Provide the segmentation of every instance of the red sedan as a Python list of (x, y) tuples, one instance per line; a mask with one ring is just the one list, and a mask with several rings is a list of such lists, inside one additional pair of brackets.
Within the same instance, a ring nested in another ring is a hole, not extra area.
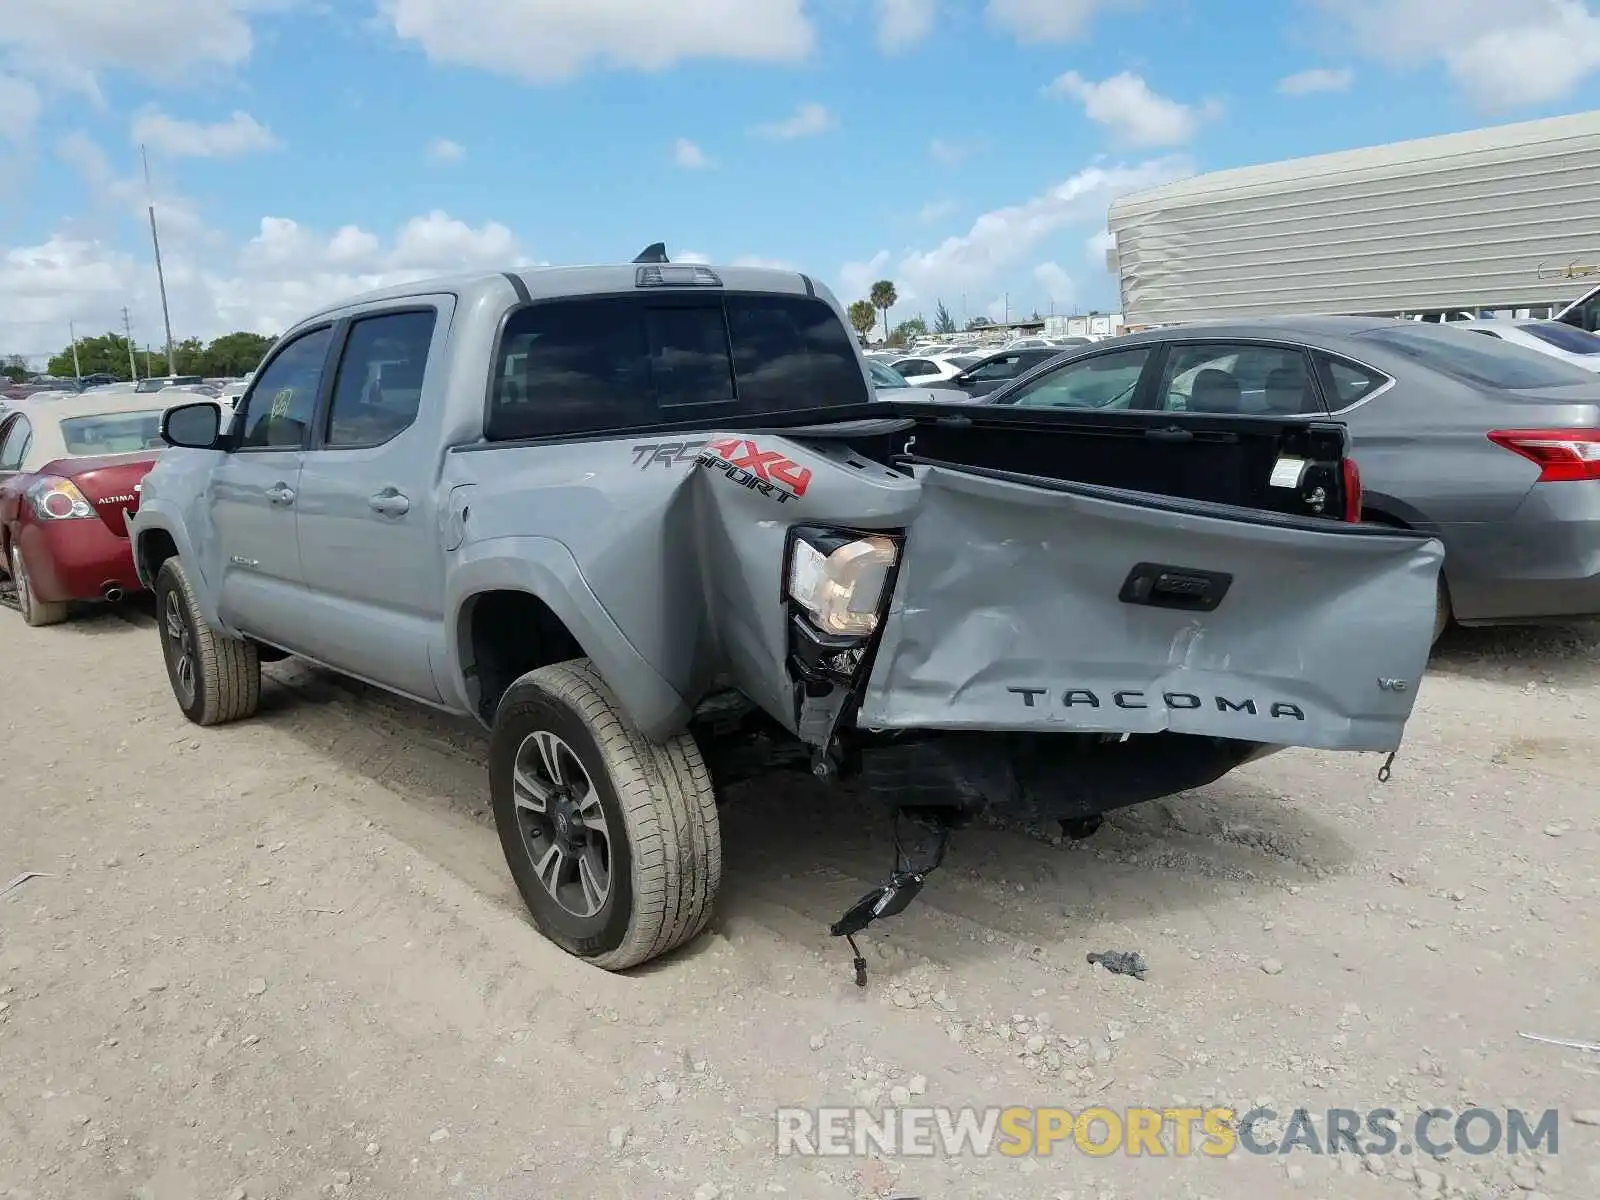
[(156, 407), (156, 396), (128, 391), (41, 401), (24, 400), (0, 414), (0, 571), (8, 574), (16, 591), (18, 607), (28, 625), (50, 625), (66, 619), (70, 601), (115, 600), (140, 589), (124, 515), (137, 505), (140, 485), (162, 446), (158, 428), (165, 406)]

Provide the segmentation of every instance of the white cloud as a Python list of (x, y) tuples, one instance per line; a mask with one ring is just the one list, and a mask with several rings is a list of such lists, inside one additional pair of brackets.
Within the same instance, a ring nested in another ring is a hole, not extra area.
[(898, 52), (923, 41), (933, 30), (937, 16), (938, 0), (878, 0), (878, 43), (881, 49), (888, 53)]
[(673, 155), (675, 164), (681, 168), (692, 170), (709, 168), (713, 163), (698, 144), (687, 138), (680, 137), (674, 142)]
[(1124, 72), (1098, 82), (1087, 80), (1076, 71), (1067, 71), (1045, 88), (1048, 94), (1076, 99), (1081, 103), (1088, 118), (1107, 129), (1125, 144), (1135, 147), (1159, 147), (1180, 145), (1192, 139), (1202, 122), (1215, 115), (1214, 105), (1190, 106), (1154, 93), (1139, 75)]
[(790, 140), (819, 135), (835, 128), (836, 120), (826, 107), (817, 102), (803, 103), (793, 115), (782, 120), (758, 125), (754, 131), (760, 136), (776, 140)]
[(735, 257), (730, 265), (738, 267), (764, 268), (793, 271), (798, 269), (795, 265), (785, 260), (754, 255), (740, 255)]
[(21, 141), (29, 135), (42, 110), (42, 101), (38, 91), (31, 83), (17, 76), (0, 73), (0, 139)]
[[(492, 222), (474, 228), (439, 211), (412, 218), (387, 238), (353, 225), (324, 234), (284, 217), (263, 217), (255, 235), (242, 245), (231, 245), (211, 230), (162, 225), (163, 257), (175, 336), (209, 338), (237, 328), (272, 333), (321, 306), (359, 292), (448, 272), (530, 265), (517, 239), (505, 225)], [(146, 253), (131, 254), (104, 238), (69, 225), (40, 245), (12, 248), (0, 255), (0, 353), (47, 354), (61, 349), (69, 320), (82, 332), (120, 330), (122, 305), (130, 307), (136, 343), (160, 345), (162, 324), (154, 270)]]
[(280, 143), (268, 129), (244, 111), (234, 111), (227, 120), (209, 124), (180, 120), (154, 109), (147, 109), (134, 118), (131, 128), (132, 141), (173, 157), (217, 158), (238, 156), (278, 148)]
[(801, 0), (534, 0), (381, 0), (380, 7), (398, 37), (418, 44), (433, 60), (489, 70), (540, 83), (558, 83), (592, 68), (660, 70), (686, 60), (736, 60), (760, 62), (797, 62), (809, 56), (816, 37)]
[(1084, 249), (1086, 260), (1094, 270), (1104, 272), (1107, 268), (1107, 254), (1116, 247), (1116, 238), (1107, 230), (1100, 230), (1093, 234), (1086, 240)]
[(1103, 9), (1137, 7), (1140, 0), (988, 0), (985, 13), (990, 23), (1011, 34), (1019, 40), (1030, 43), (1071, 41), (1084, 36), (1097, 12)]
[(1298, 96), (1319, 93), (1347, 91), (1354, 81), (1354, 71), (1349, 68), (1312, 68), (1281, 78), (1276, 89), (1281, 95)]
[(1600, 13), (1590, 0), (1518, 0), (1513, 5), (1496, 0), (1319, 0), (1321, 7), (1345, 29), (1357, 48), (1370, 58), (1403, 68), (1439, 63), (1464, 94), (1484, 110), (1495, 112), (1556, 102), (1571, 96), (1586, 79), (1600, 70)]
[(1039, 251), (1073, 227), (1104, 224), (1107, 208), (1115, 197), (1179, 179), (1193, 170), (1183, 158), (1163, 158), (1132, 165), (1090, 166), (1027, 201), (981, 214), (965, 234), (949, 237), (931, 248), (906, 250), (897, 256), (883, 249), (867, 260), (844, 264), (839, 273), (840, 295), (846, 302), (864, 295), (874, 279), (892, 278), (903, 301), (931, 306), (940, 299), (951, 305), (965, 292), (972, 312), (984, 309), (1025, 264), (1038, 259)]
[(444, 138), (436, 138), (428, 144), (426, 150), (427, 158), (436, 163), (451, 163), (459, 161), (465, 157), (466, 151), (464, 146), (450, 139)]
[(238, 66), (247, 60), (253, 47), (249, 14), (280, 5), (267, 0), (142, 0), (137, 4), (100, 0), (25, 0), (7, 5), (5, 19), (0, 24), (0, 44), (20, 70), (30, 70), (40, 77), (93, 90), (96, 71), (117, 68), (160, 80), (182, 80), (199, 65)]
[(690, 264), (710, 264), (712, 260), (707, 254), (692, 250), (683, 250), (675, 252), (669, 252), (669, 256), (672, 262)]
[(1056, 306), (1066, 306), (1070, 304), (1077, 291), (1074, 281), (1060, 265), (1052, 260), (1036, 265), (1033, 271), (1034, 278), (1046, 299)]
[(957, 206), (953, 200), (941, 199), (928, 202), (920, 209), (917, 215), (917, 220), (924, 224), (935, 224), (954, 213)]

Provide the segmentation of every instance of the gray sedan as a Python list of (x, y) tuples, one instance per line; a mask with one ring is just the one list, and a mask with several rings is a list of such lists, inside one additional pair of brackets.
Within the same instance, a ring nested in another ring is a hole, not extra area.
[(992, 394), (986, 403), (1085, 410), (1132, 409), (1170, 411), (1180, 435), (1186, 424), (1203, 437), (1204, 413), (1323, 416), (1348, 424), (1360, 473), (1364, 518), (1438, 535), (1448, 551), (1440, 592), (1439, 630), (1452, 618), (1463, 624), (1513, 624), (1600, 615), (1600, 378), (1557, 359), (1450, 327), (1377, 318), (1292, 317), (1191, 325), (1138, 333), (1051, 361)]

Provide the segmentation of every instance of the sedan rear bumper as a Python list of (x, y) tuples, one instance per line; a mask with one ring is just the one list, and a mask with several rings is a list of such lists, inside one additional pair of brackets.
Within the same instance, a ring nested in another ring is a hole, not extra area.
[(1455, 619), (1465, 624), (1533, 622), (1600, 616), (1600, 481), (1574, 481), (1534, 485), (1510, 520), (1492, 523), (1443, 525), (1439, 531), (1448, 551), (1444, 569)]
[(125, 594), (142, 590), (133, 559), (130, 539), (116, 536), (99, 518), (23, 525), (19, 531), (18, 541), (34, 596), (44, 603), (103, 599), (112, 588)]

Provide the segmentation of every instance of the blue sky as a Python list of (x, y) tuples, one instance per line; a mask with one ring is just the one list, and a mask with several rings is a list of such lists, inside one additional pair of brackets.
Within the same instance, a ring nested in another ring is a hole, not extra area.
[(105, 330), (129, 307), (139, 340), (160, 340), (136, 143), (147, 142), (163, 225), (176, 337), (247, 326), (272, 331), (301, 311), (362, 287), (455, 265), (622, 260), (658, 238), (675, 254), (791, 263), (827, 281), (847, 303), (874, 277), (894, 278), (905, 300), (899, 318), (944, 300), (958, 315), (1114, 307), (1116, 291), (1094, 242), (1114, 194), (1189, 173), (1600, 106), (1600, 5), (1584, 0), (1048, 0), (150, 0), (29, 0), (0, 26), (0, 353), (37, 353), (63, 344), (67, 321)]

